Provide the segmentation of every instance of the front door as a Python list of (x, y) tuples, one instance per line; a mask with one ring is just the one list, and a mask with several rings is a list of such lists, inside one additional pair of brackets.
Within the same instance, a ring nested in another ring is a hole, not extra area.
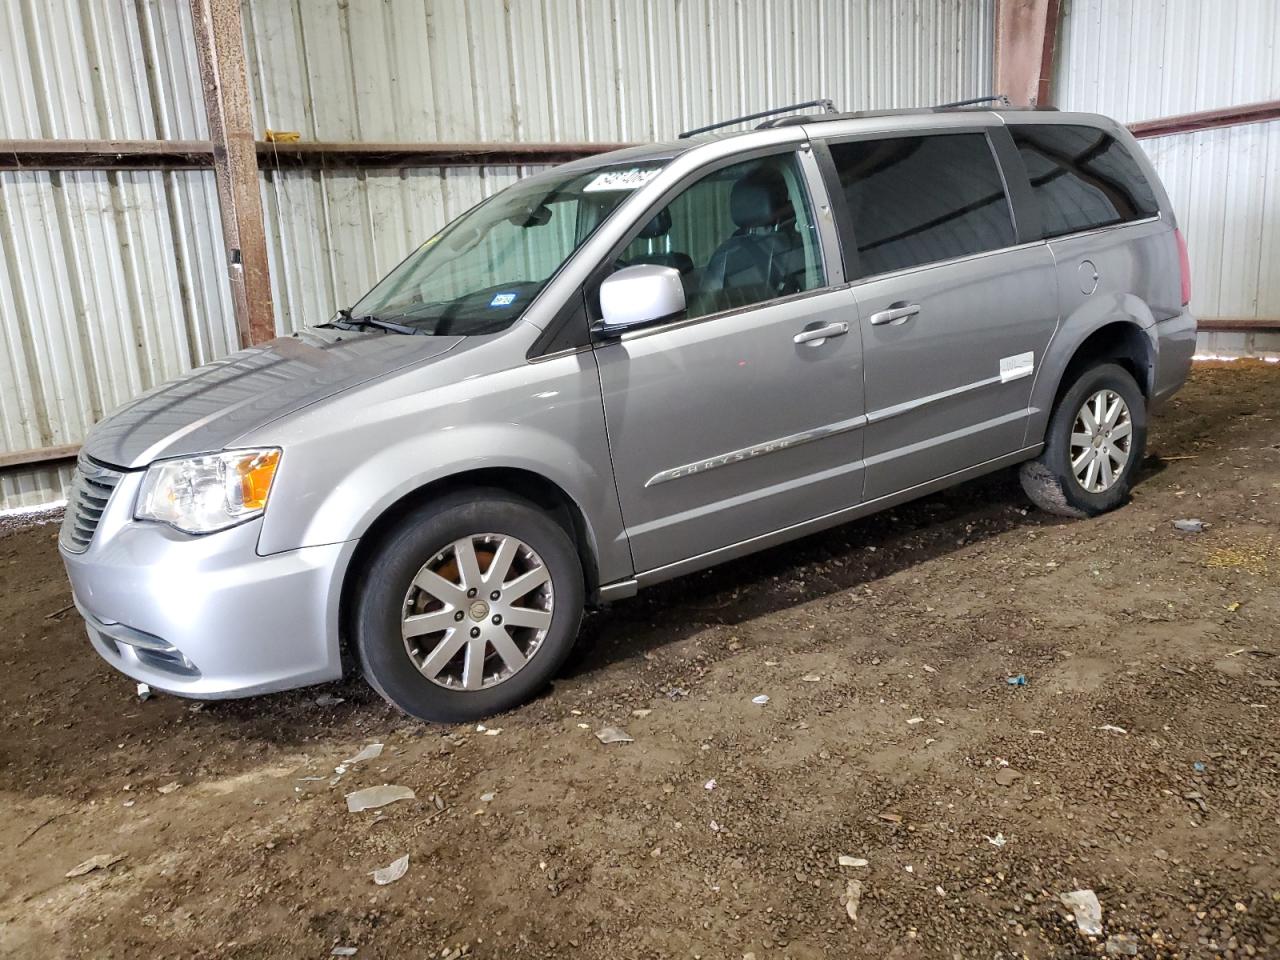
[(849, 289), (831, 290), (801, 164), (791, 152), (741, 162), (702, 176), (649, 221), (622, 253), (618, 266), (658, 262), (681, 270), (688, 308), (684, 316), (665, 326), (639, 330), (596, 347), (618, 494), (637, 572), (656, 569), (856, 504), (862, 493), (862, 364), (854, 301)]
[(1011, 209), (990, 142), (983, 131), (850, 140), (829, 145), (856, 242), (857, 296), (866, 361), (866, 500), (872, 500), (953, 474), (1020, 449), (1024, 443), (1033, 380), (1058, 319), (1054, 260), (1044, 243), (1017, 244)]

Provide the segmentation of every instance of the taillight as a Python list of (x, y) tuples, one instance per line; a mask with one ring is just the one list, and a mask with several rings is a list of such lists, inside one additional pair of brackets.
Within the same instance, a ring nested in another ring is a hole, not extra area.
[(1189, 304), (1191, 297), (1191, 275), (1188, 251), (1185, 239), (1180, 229), (1175, 228), (1175, 236), (1178, 250), (1181, 278), (1181, 301), (1184, 306)]

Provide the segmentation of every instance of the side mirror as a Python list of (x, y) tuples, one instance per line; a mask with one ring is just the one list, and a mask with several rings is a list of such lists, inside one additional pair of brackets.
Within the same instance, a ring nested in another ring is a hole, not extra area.
[(667, 266), (643, 264), (624, 268), (614, 273), (602, 282), (599, 292), (602, 320), (595, 329), (601, 334), (620, 333), (627, 329), (673, 317), (686, 310), (686, 301), (680, 273), (677, 269)]

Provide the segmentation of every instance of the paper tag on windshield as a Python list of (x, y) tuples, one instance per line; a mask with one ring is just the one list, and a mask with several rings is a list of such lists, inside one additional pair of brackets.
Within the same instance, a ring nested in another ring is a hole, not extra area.
[(637, 189), (651, 180), (659, 174), (661, 169), (648, 169), (630, 168), (632, 169), (613, 170), (600, 173), (584, 187), (584, 192), (623, 191), (629, 191)]

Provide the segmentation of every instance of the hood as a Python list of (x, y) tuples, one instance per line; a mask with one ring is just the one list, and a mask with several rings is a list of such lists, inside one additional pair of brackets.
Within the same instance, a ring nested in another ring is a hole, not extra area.
[(143, 467), (158, 459), (206, 453), (225, 448), (250, 431), (311, 404), (388, 373), (446, 353), (463, 339), (459, 337), (430, 337), (330, 329), (310, 329), (293, 336), (277, 339), (206, 365), (149, 392), (111, 414), (91, 431), (81, 449), (96, 461), (126, 469)]

